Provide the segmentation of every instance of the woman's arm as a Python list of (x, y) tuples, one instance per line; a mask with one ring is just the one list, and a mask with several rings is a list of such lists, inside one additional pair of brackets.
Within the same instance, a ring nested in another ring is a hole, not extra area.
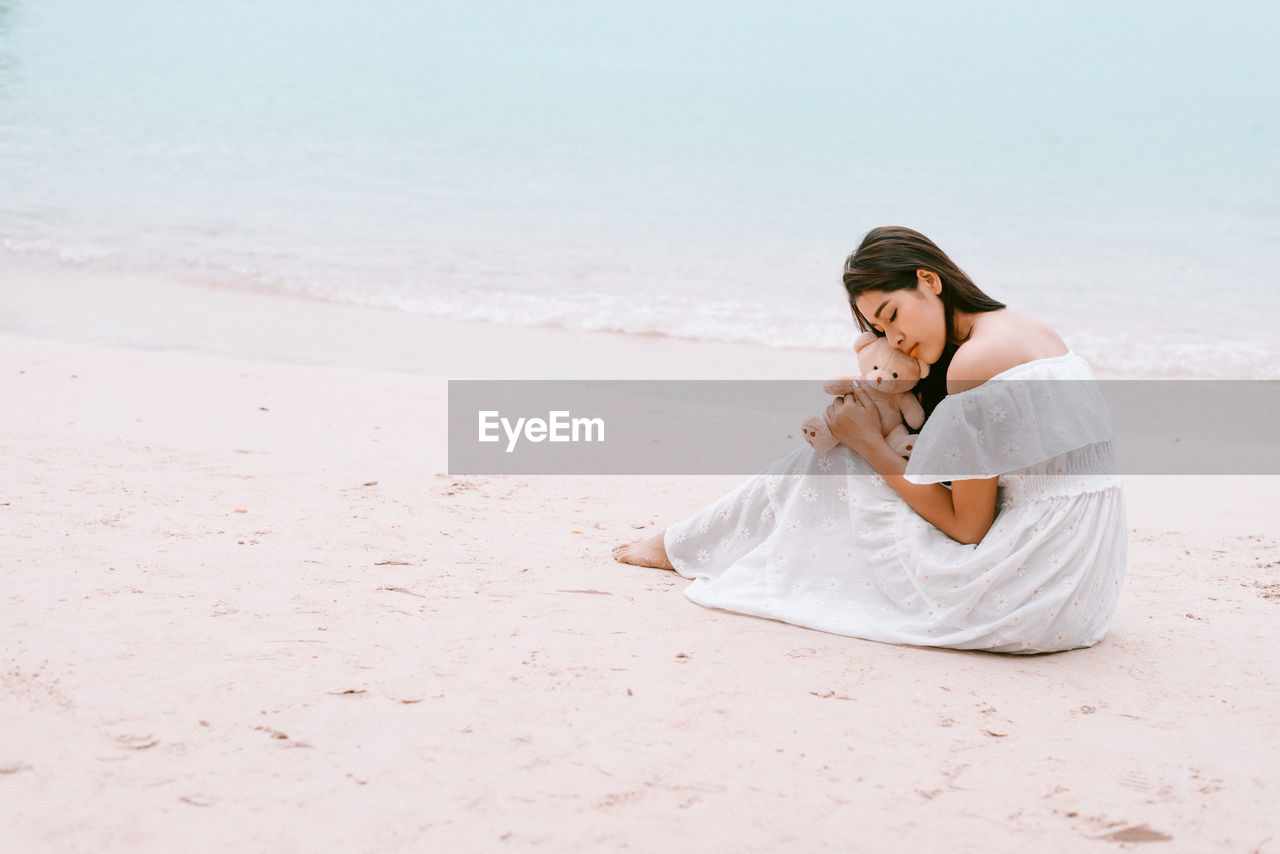
[(954, 480), (951, 490), (940, 484), (914, 484), (902, 477), (908, 463), (881, 439), (878, 444), (873, 442), (860, 443), (863, 447), (853, 447), (919, 515), (944, 533), (961, 543), (974, 544), (980, 542), (994, 522), (997, 482), (997, 478)]
[(826, 421), (834, 437), (864, 458), (919, 515), (946, 534), (961, 543), (974, 544), (979, 543), (994, 522), (997, 478), (955, 480), (950, 490), (940, 484), (912, 484), (903, 477), (907, 464), (887, 443), (881, 434), (879, 415), (873, 403), (858, 388), (837, 400), (827, 410)]

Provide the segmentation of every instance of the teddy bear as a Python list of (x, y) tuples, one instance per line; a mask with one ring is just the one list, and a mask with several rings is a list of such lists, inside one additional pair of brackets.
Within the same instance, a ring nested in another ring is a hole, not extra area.
[[(890, 447), (901, 456), (908, 459), (916, 438), (902, 422), (917, 430), (924, 424), (923, 406), (910, 391), (917, 381), (929, 375), (929, 365), (916, 357), (911, 357), (891, 346), (886, 338), (868, 330), (855, 339), (854, 347), (862, 373), (861, 377), (840, 377), (824, 382), (823, 391), (836, 396), (850, 393), (856, 383), (874, 402), (880, 416), (882, 433)], [(824, 416), (813, 416), (802, 422), (805, 439), (818, 451), (830, 451), (838, 442), (831, 433)]]

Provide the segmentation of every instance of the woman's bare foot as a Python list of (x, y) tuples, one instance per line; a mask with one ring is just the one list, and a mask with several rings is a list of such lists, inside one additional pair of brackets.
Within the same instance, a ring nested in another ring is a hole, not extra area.
[(664, 540), (664, 532), (659, 532), (650, 538), (623, 545), (616, 546), (613, 550), (613, 557), (620, 562), (635, 565), (656, 568), (674, 570), (665, 551)]

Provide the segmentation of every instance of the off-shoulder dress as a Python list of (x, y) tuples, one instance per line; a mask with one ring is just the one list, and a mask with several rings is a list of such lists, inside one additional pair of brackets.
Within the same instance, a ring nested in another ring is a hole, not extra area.
[(1123, 480), (1117, 473), (1112, 422), (1088, 363), (1074, 352), (1020, 364), (973, 388), (944, 398), (923, 426), (904, 475), (912, 483), (945, 483), (967, 478), (998, 476), (996, 521), (979, 544), (960, 544), (922, 518), (858, 455), (841, 445), (824, 454), (804, 445), (693, 516), (667, 529), (663, 543), (675, 569), (692, 580), (685, 595), (701, 605), (775, 619), (828, 632), (885, 642), (1019, 653), (1056, 651), (1093, 645), (1102, 638), (1113, 618), (1126, 569), (1127, 535)]

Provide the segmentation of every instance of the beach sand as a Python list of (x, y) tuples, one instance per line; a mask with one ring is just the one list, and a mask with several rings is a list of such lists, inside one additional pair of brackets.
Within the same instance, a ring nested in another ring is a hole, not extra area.
[(926, 851), (1111, 851), (1171, 838), (1159, 851), (1280, 851), (1277, 620), (1280, 616), (1280, 528), (1275, 477), (1129, 477), (1130, 573), (1114, 629), (1098, 647), (1051, 656), (1011, 657), (883, 645), (702, 608), (683, 598), (681, 577), (612, 562), (609, 547), (684, 517), (740, 481), (729, 477), (452, 477), (445, 473), (445, 379), (466, 376), (826, 376), (846, 356), (585, 333), (489, 327), (190, 286), (167, 307), (139, 283), (135, 301), (86, 298), (93, 286), (73, 277), (15, 287), (0, 321), (3, 487), (0, 497), (0, 627), (0, 848), (7, 851), (342, 850)]

